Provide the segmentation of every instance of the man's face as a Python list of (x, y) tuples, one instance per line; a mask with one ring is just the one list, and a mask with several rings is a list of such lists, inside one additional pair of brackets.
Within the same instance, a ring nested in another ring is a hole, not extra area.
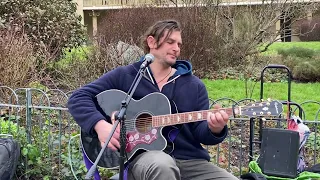
[(180, 48), (182, 44), (181, 32), (179, 31), (173, 31), (170, 36), (166, 39), (165, 39), (168, 33), (168, 30), (166, 30), (163, 37), (161, 38), (160, 38), (159, 42), (160, 46), (158, 47), (153, 37), (150, 37), (149, 45), (150, 49), (150, 53), (154, 55), (157, 60), (159, 60), (159, 62), (169, 66), (171, 66), (175, 64), (177, 58), (180, 54)]

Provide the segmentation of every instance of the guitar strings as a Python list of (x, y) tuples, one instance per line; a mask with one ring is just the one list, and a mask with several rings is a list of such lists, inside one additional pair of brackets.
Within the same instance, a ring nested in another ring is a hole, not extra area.
[[(144, 118), (138, 118), (139, 122), (144, 121), (148, 121), (152, 120), (152, 117), (159, 117), (164, 116), (162, 117), (169, 116), (176, 116), (179, 114), (170, 114), (166, 115), (160, 115), (152, 116)], [(133, 120), (138, 120), (136, 119), (126, 119), (125, 122), (133, 122)], [(182, 116), (186, 116), (190, 114), (186, 113), (183, 113), (184, 115)], [(246, 110), (246, 108), (242, 108), (242, 110)], [(227, 109), (229, 108), (225, 108), (223, 109)], [(210, 111), (212, 110), (208, 110), (206, 111)], [(220, 110), (223, 108), (219, 109)]]
[[(148, 121), (152, 119), (152, 116), (144, 118), (138, 118), (139, 120), (139, 122), (144, 121)], [(213, 111), (217, 112), (219, 110), (229, 110), (227, 109), (232, 110), (229, 108), (219, 108), (221, 109), (213, 110), (206, 110), (203, 112), (208, 112)], [(158, 117), (164, 116), (162, 117), (171, 116), (178, 116), (176, 115), (181, 114), (179, 113), (175, 114), (161, 115), (155, 115)], [(127, 119), (124, 121), (132, 122), (132, 120), (138, 120), (136, 119)], [(185, 114), (182, 116), (187, 116), (189, 115), (187, 111), (186, 113), (180, 113), (182, 114), (180, 115)], [(190, 114), (196, 113), (198, 111), (193, 111), (195, 112), (191, 112)], [(155, 117), (154, 115), (153, 117)]]
[[(125, 124), (126, 128), (148, 128), (153, 127), (152, 124), (152, 116), (150, 116), (150, 117), (134, 119), (127, 119), (125, 120)], [(172, 114), (168, 115), (158, 115), (160, 116), (164, 116), (177, 115), (175, 114)], [(220, 109), (217, 110), (228, 109), (230, 108), (228, 108), (222, 108)], [(249, 108), (242, 108), (242, 110), (246, 110)], [(206, 120), (204, 119), (202, 120), (198, 120), (201, 121)], [(186, 122), (182, 122), (182, 124), (184, 123), (188, 123)], [(206, 110), (209, 111), (213, 111), (211, 110)], [(181, 124), (179, 123), (174, 123), (177, 124)], [(155, 126), (158, 127), (162, 127), (160, 126)], [(185, 116), (188, 114), (183, 115)], [(254, 105), (253, 107), (255, 107)]]
[[(140, 128), (153, 127), (152, 124), (152, 116), (150, 116), (150, 117), (134, 119), (126, 119), (125, 122), (127, 128)], [(219, 108), (221, 109), (216, 109), (204, 110), (207, 112), (213, 111), (216, 112), (220, 110), (232, 110), (232, 108)], [(260, 107), (258, 106), (247, 106), (240, 108), (243, 110), (241, 111), (248, 110), (249, 108), (256, 107)], [(176, 114), (170, 114), (168, 115), (158, 115), (160, 116), (158, 117), (163, 116), (178, 115)], [(185, 116), (189, 113), (184, 113), (184, 117)], [(138, 123), (134, 123), (137, 121), (138, 119)], [(184, 123), (188, 123), (186, 122), (182, 122), (182, 124)], [(250, 112), (252, 111), (248, 111), (246, 112)], [(177, 123), (175, 124), (179, 124), (181, 123)], [(196, 112), (191, 112), (194, 113)], [(149, 125), (151, 126), (146, 126)], [(204, 118), (203, 120), (205, 120)], [(201, 121), (200, 119), (199, 121)], [(165, 123), (164, 125), (166, 125)]]

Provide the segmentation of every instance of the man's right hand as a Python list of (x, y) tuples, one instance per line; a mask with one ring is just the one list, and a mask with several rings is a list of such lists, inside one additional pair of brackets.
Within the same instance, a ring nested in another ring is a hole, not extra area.
[[(101, 120), (97, 122), (94, 128), (98, 135), (98, 138), (101, 144), (101, 148), (104, 145), (107, 138), (111, 132), (113, 125), (104, 120)], [(120, 134), (120, 126), (118, 125), (108, 145), (108, 149), (109, 148), (115, 151), (117, 151), (119, 148), (120, 150), (120, 144), (119, 140)], [(112, 115), (112, 122), (114, 122), (114, 115)]]

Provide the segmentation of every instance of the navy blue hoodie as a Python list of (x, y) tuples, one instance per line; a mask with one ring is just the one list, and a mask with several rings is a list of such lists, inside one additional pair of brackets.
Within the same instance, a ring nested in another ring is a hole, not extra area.
[[(68, 107), (69, 111), (76, 121), (85, 132), (93, 136), (95, 136), (94, 126), (99, 120), (104, 119), (110, 122), (110, 118), (99, 108), (96, 98), (96, 95), (103, 91), (111, 89), (118, 89), (127, 93), (138, 71), (142, 61), (140, 61), (130, 65), (117, 68), (105, 74), (98, 79), (74, 91), (68, 102)], [(186, 61), (179, 61), (179, 59), (173, 67), (177, 70), (173, 76), (169, 78), (168, 82), (163, 87), (161, 91), (174, 105), (175, 109), (171, 109), (173, 113), (177, 111), (180, 113), (193, 111), (206, 110), (209, 108), (209, 101), (207, 92), (205, 87), (201, 80), (192, 74), (192, 67), (190, 63)], [(179, 132), (175, 138), (174, 142), (174, 151), (169, 154), (178, 159), (203, 159), (210, 160), (207, 150), (202, 147), (201, 144), (208, 145), (215, 145), (223, 141), (227, 135), (227, 127), (226, 125), (220, 134), (213, 134), (208, 127), (207, 121), (201, 121), (199, 122), (193, 122), (185, 124), (179, 126)], [(153, 92), (160, 92), (160, 91), (155, 81), (150, 68), (148, 68), (144, 76), (141, 80), (133, 96), (133, 99), (138, 100)], [(164, 135), (167, 139), (169, 138), (165, 135)]]

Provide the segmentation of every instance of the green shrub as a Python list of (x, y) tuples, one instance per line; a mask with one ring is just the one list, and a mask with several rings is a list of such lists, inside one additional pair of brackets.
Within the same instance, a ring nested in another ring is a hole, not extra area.
[(310, 82), (311, 81), (320, 81), (320, 66), (319, 61), (320, 63), (320, 58), (316, 58), (314, 59), (304, 59), (299, 62), (294, 68), (293, 66), (293, 75), (295, 79), (302, 81)]
[(295, 57), (291, 56), (287, 56), (289, 57), (283, 58), (281, 62), (285, 65), (292, 71), (296, 65), (297, 66), (301, 61), (303, 61), (304, 58)]
[[(22, 34), (13, 30), (0, 30), (0, 63), (1, 61), (0, 70), (0, 85), (5, 85), (14, 88), (22, 87), (29, 83), (37, 74), (35, 69), (36, 67), (37, 60), (32, 50), (33, 46), (29, 39), (27, 38), (26, 34)], [(0, 96), (2, 96), (1, 92)]]
[(278, 53), (282, 56), (280, 63), (282, 63), (288, 67), (292, 72), (293, 78), (296, 80), (304, 82), (308, 82), (319, 81), (320, 79), (320, 66), (319, 62), (320, 60), (320, 56), (316, 55), (319, 53), (316, 50), (302, 47), (295, 47), (297, 46), (286, 49), (278, 49)]
[(312, 58), (316, 53), (316, 51), (312, 49), (301, 47), (297, 47), (295, 46), (287, 49), (283, 49), (283, 48), (278, 49), (278, 54), (281, 55), (286, 58), (286, 57), (291, 56), (295, 57), (308, 58)]
[[(55, 63), (53, 64), (57, 67), (61, 69), (67, 68), (73, 64), (75, 60), (76, 61), (79, 62), (77, 61), (83, 62), (87, 61), (89, 54), (93, 51), (93, 47), (87, 46), (80, 46), (82, 47), (74, 48), (67, 48), (63, 50), (63, 55), (61, 59)], [(53, 65), (52, 63), (51, 65)]]
[(57, 0), (48, 0), (44, 1), (40, 0), (6, 0), (0, 2), (0, 24), (7, 29), (16, 29), (27, 34), (29, 39), (31, 40), (36, 51), (42, 50), (46, 50), (50, 57), (55, 57), (60, 54), (62, 47), (72, 47), (81, 45), (85, 42), (86, 36), (85, 29), (81, 22), (81, 17), (76, 14), (77, 7), (75, 1)]
[(127, 65), (136, 61), (143, 55), (143, 51), (138, 47), (129, 43), (119, 41), (115, 43), (99, 43), (92, 46), (78, 47), (79, 48), (68, 49), (64, 51), (64, 56), (57, 62), (51, 64), (50, 66), (55, 72), (53, 75), (58, 86), (60, 88), (67, 90), (73, 90), (96, 79), (106, 72), (107, 72), (119, 66)]
[(67, 90), (72, 90), (97, 78), (104, 73), (104, 67), (103, 62), (100, 62), (98, 58), (95, 58), (96, 50), (92, 47), (79, 47), (77, 48), (69, 49), (65, 49), (62, 58), (58, 61), (50, 64), (51, 74), (54, 78), (55, 82), (59, 88)]
[(320, 150), (320, 134), (318, 133), (316, 134), (315, 132), (311, 132), (309, 137), (305, 145), (307, 149), (308, 148), (311, 149), (311, 150), (315, 148), (315, 150)]
[(284, 64), (286, 66), (291, 70), (293, 77), (293, 79), (298, 81), (305, 82), (315, 82), (320, 80), (320, 66), (319, 62), (320, 60), (320, 56), (315, 56), (312, 58), (305, 58), (289, 56), (285, 58), (284, 58), (279, 61), (280, 64)]
[[(299, 47), (312, 49), (316, 51), (320, 51), (320, 43), (315, 41), (311, 42), (275, 42), (270, 46), (269, 46), (267, 51), (260, 54), (265, 55), (277, 55), (279, 49), (288, 49), (294, 47)], [(262, 49), (265, 45), (261, 47)]]

